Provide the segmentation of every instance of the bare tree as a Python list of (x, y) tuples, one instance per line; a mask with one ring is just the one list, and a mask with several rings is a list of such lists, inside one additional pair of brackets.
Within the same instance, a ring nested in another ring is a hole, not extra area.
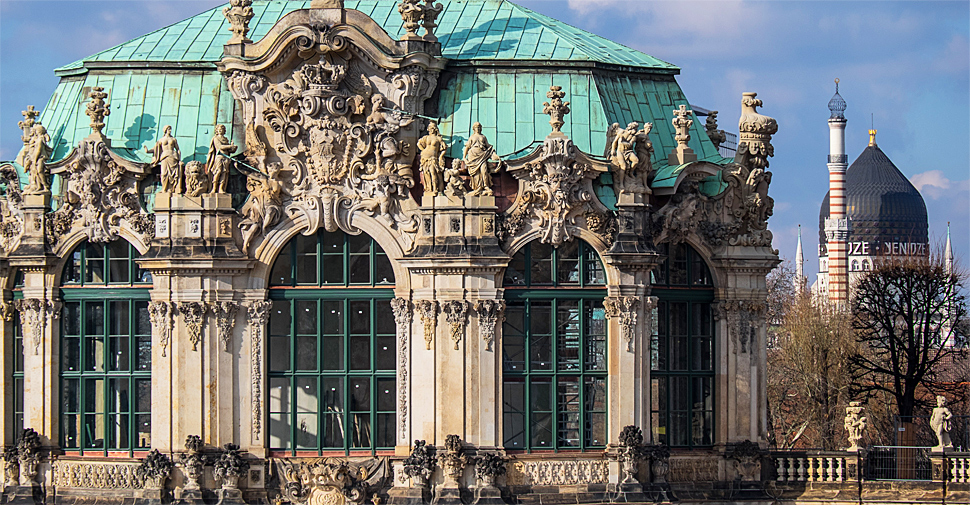
[(919, 410), (926, 406), (935, 394), (949, 394), (951, 398), (963, 391), (963, 386), (944, 370), (943, 364), (950, 362), (963, 350), (950, 344), (962, 340), (960, 333), (967, 324), (967, 301), (964, 293), (966, 274), (956, 270), (951, 273), (939, 255), (888, 260), (877, 265), (854, 285), (851, 303), (852, 325), (861, 348), (850, 358), (854, 393), (869, 395), (883, 391), (894, 400), (896, 411), (905, 424)]
[(845, 311), (815, 301), (806, 293), (798, 293), (785, 303), (783, 321), (776, 334), (775, 346), (769, 350), (768, 377), (769, 420), (774, 444), (778, 447), (809, 447), (833, 450), (845, 443), (843, 432), (844, 408), (849, 401), (850, 377), (848, 372), (849, 358), (855, 353), (857, 344), (851, 330), (850, 319)]

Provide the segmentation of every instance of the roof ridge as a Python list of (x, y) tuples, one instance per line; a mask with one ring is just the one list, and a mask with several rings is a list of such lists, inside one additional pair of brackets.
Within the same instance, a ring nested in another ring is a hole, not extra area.
[[(513, 6), (513, 8), (522, 11), (526, 15), (530, 17), (540, 24), (562, 36), (570, 37), (573, 34), (567, 33), (563, 33), (557, 29), (556, 25), (560, 25), (568, 27), (610, 44), (620, 46), (628, 50), (647, 56), (672, 69), (680, 69), (676, 65), (623, 44), (609, 39), (581, 28), (562, 21), (558, 20), (515, 3), (510, 0), (500, 0), (501, 3), (507, 3)], [(587, 48), (568, 38), (566, 39), (576, 50), (581, 52), (589, 58), (593, 60), (600, 56), (587, 50)]]

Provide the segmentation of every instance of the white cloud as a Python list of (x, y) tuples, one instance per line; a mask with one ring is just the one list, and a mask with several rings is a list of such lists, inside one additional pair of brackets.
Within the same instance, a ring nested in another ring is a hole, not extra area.
[(958, 181), (950, 181), (943, 172), (939, 170), (932, 170), (917, 174), (911, 177), (911, 182), (922, 194), (935, 200), (956, 193), (966, 191), (970, 191), (970, 180)]

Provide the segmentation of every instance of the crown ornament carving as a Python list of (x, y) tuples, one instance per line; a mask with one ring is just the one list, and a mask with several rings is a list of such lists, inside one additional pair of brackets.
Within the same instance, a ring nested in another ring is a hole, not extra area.
[(346, 76), (346, 67), (338, 64), (333, 64), (322, 59), (317, 65), (306, 65), (300, 69), (300, 73), (304, 80), (308, 85), (310, 90), (316, 90), (335, 91)]

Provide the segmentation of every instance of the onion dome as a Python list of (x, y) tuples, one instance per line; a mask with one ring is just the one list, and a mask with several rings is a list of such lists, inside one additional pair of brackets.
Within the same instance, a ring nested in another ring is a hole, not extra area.
[(831, 113), (830, 119), (845, 120), (844, 113), (846, 109), (847, 105), (845, 101), (838, 92), (839, 79), (835, 79), (836, 91), (834, 95), (828, 103), (828, 107)]
[[(846, 213), (851, 223), (848, 242), (893, 243), (928, 243), (928, 224), (926, 206), (921, 194), (875, 143), (874, 139), (846, 171)], [(819, 215), (821, 244), (825, 244), (824, 221), (829, 215), (829, 193), (823, 200)]]

